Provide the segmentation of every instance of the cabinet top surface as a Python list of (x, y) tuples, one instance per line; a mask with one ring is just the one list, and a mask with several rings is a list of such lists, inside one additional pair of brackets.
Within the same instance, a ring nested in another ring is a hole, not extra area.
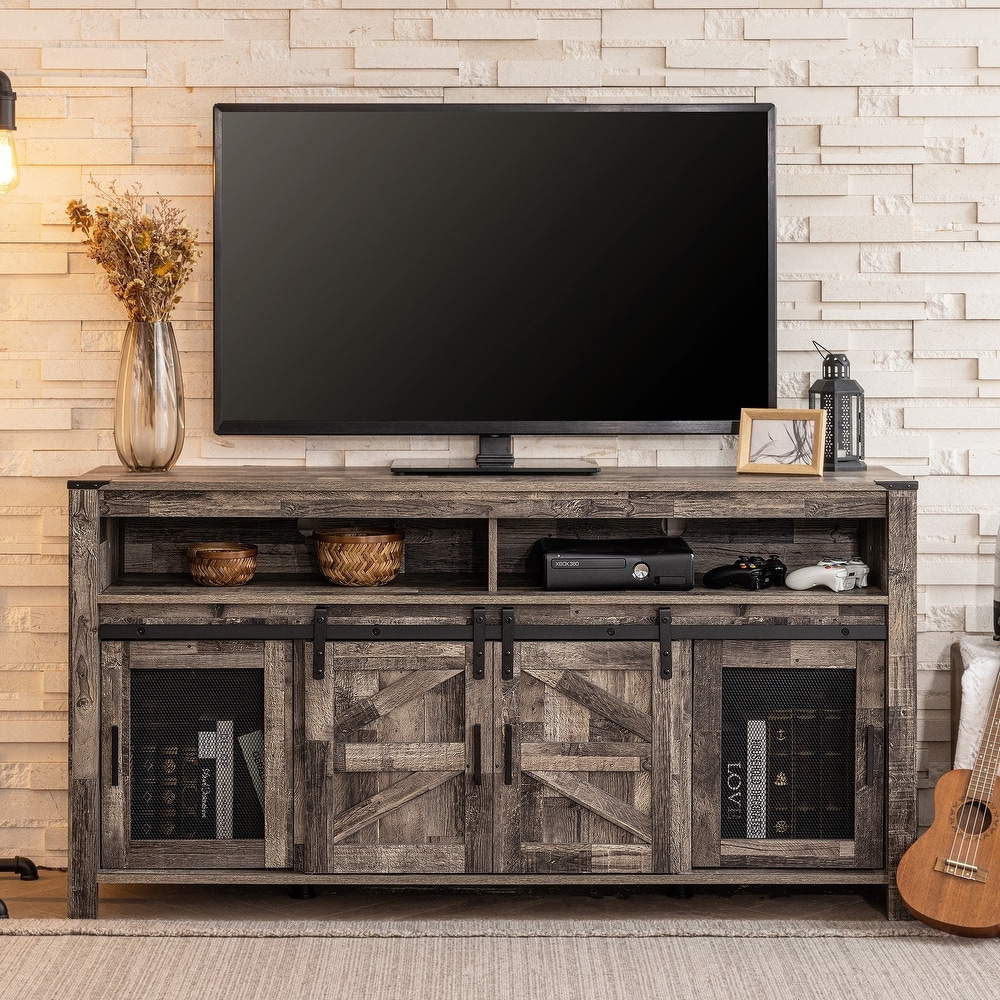
[(165, 473), (130, 473), (117, 466), (104, 466), (67, 480), (70, 489), (103, 488), (125, 492), (290, 491), (340, 493), (366, 491), (381, 493), (452, 494), (467, 496), (523, 495), (561, 493), (579, 497), (629, 491), (787, 493), (853, 493), (880, 490), (890, 483), (893, 488), (916, 490), (917, 480), (882, 468), (870, 468), (864, 471), (813, 476), (737, 473), (731, 468), (602, 468), (598, 474), (582, 476), (536, 475), (397, 475), (387, 468), (307, 468), (263, 466), (202, 466), (176, 467)]

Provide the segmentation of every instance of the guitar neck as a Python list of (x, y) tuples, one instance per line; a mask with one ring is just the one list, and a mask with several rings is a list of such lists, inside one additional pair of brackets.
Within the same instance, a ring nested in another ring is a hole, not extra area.
[(984, 802), (990, 799), (1000, 764), (1000, 674), (998, 674), (986, 716), (983, 735), (970, 780), (969, 797)]

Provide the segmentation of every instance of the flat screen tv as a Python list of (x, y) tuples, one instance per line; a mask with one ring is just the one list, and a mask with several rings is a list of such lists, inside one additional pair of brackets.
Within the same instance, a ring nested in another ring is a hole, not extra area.
[(419, 471), (470, 472), (537, 471), (539, 463), (513, 462), (511, 436), (725, 434), (737, 432), (741, 408), (776, 406), (776, 258), (775, 107), (769, 104), (485, 105), (389, 104), (217, 104), (214, 111), (214, 420), (217, 433), (259, 435), (478, 435), (480, 458), (467, 469), (423, 467)]

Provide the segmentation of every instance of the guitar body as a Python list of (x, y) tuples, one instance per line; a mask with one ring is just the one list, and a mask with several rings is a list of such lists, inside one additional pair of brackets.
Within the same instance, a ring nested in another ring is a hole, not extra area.
[(896, 873), (897, 886), (904, 904), (912, 915), (928, 925), (955, 934), (978, 937), (1000, 936), (1000, 814), (996, 802), (996, 778), (989, 782), (989, 797), (979, 801), (969, 795), (971, 770), (957, 769), (943, 774), (935, 785), (933, 824), (904, 853)]

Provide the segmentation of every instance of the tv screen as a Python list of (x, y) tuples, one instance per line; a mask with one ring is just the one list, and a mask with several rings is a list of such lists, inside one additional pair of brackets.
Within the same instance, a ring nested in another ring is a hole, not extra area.
[(214, 412), (218, 433), (270, 435), (475, 435), (507, 441), (507, 435), (734, 433), (742, 408), (776, 405), (775, 112), (771, 104), (681, 105), (288, 105), (220, 104), (214, 113)]

